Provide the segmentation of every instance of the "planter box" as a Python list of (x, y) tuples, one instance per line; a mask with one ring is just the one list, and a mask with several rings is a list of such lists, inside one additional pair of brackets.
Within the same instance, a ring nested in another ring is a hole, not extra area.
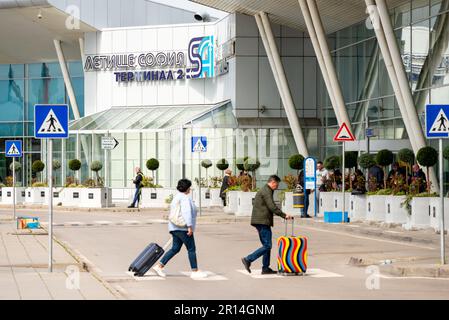
[(44, 187), (30, 187), (32, 188), (27, 188), (25, 191), (26, 196), (24, 201), (28, 204), (44, 204), (46, 196), (48, 192), (48, 188)]
[(220, 197), (220, 189), (215, 188), (211, 188), (210, 191), (210, 206), (219, 207), (223, 207), (223, 201)]
[(82, 190), (81, 201), (79, 205), (80, 207), (89, 208), (105, 208), (112, 207), (112, 194), (110, 188), (86, 188)]
[[(340, 213), (343, 209), (342, 196), (342, 192), (320, 192), (320, 203), (319, 205), (320, 209), (320, 213), (329, 212), (340, 211)], [(349, 199), (350, 197), (350, 193), (345, 193), (345, 211), (348, 211), (350, 202)], [(309, 205), (309, 213), (312, 206)], [(313, 200), (312, 196), (309, 198)]]
[(299, 208), (293, 208), (293, 192), (287, 192), (286, 191), (284, 200), (282, 202), (282, 211), (287, 214), (293, 216), (301, 216), (301, 213), (303, 209)]
[(424, 229), (430, 227), (430, 222), (431, 208), (430, 203), (433, 197), (417, 197), (412, 199), (411, 204), (411, 215), (407, 215), (407, 222), (403, 226), (406, 230), (415, 229)]
[(224, 208), (225, 213), (232, 213), (232, 214), (236, 213), (238, 206), (238, 195), (239, 191), (230, 191), (226, 192), (226, 204), (227, 204)]
[(361, 221), (366, 220), (367, 210), (366, 212), (367, 207), (366, 203), (367, 199), (366, 195), (350, 195), (349, 200), (349, 209), (348, 209), (351, 221)]
[[(64, 200), (64, 196), (65, 190), (71, 190), (71, 188), (64, 188), (60, 187), (58, 188), (53, 188), (53, 205), (55, 206), (62, 205)], [(44, 205), (48, 205), (49, 201), (49, 199), (48, 190), (45, 194)]]
[[(213, 189), (205, 188), (201, 188), (201, 206), (202, 208), (206, 208), (210, 207), (211, 203), (211, 190)], [(199, 189), (192, 189), (192, 195), (194, 203), (198, 208), (199, 206)]]
[(252, 215), (253, 201), (257, 193), (255, 192), (240, 192), (242, 191), (238, 192), (238, 199), (237, 210), (235, 213), (236, 216), (242, 216), (249, 217)]
[[(430, 203), (431, 216), (430, 217), (430, 226), (437, 232), (439, 232), (441, 228), (440, 227), (440, 198), (431, 198)], [(449, 198), (444, 198), (444, 218), (445, 230), (449, 231)]]
[[(158, 188), (142, 188), (141, 199), (139, 207), (144, 208), (166, 208), (170, 205), (164, 201), (171, 195), (175, 196), (177, 192), (172, 189)], [(134, 198), (134, 192), (131, 197)]]
[[(2, 204), (6, 204), (11, 205), (13, 204), (13, 189), (15, 188), (9, 187), (5, 187), (3, 188), (2, 189)], [(25, 188), (23, 187), (16, 187), (15, 190), (16, 200), (16, 204), (23, 204), (25, 201), (26, 195)]]
[(82, 199), (82, 194), (85, 188), (65, 188), (63, 192), (62, 205), (62, 206), (67, 207), (79, 207), (81, 203)]
[(366, 207), (367, 216), (366, 217), (367, 221), (373, 221), (384, 222), (386, 218), (386, 198), (389, 196), (377, 195), (370, 195), (372, 196), (367, 196)]
[(402, 203), (406, 200), (406, 196), (387, 196), (386, 201), (386, 215), (385, 222), (390, 223), (400, 224), (404, 224), (407, 222), (407, 218), (408, 214), (407, 210), (405, 207), (401, 207)]

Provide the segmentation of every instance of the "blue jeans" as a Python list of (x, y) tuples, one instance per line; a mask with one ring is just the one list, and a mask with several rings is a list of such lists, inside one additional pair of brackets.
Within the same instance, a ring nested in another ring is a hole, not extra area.
[(263, 246), (248, 256), (247, 255), (246, 260), (252, 263), (253, 262), (262, 256), (263, 256), (263, 270), (270, 268), (270, 257), (272, 246), (272, 231), (270, 226), (264, 225), (254, 225), (258, 232), (260, 240)]
[(186, 247), (188, 252), (188, 256), (190, 264), (192, 270), (198, 270), (197, 262), (195, 241), (193, 235), (189, 237), (187, 234), (187, 231), (171, 231), (170, 233), (172, 234), (173, 240), (172, 248), (164, 255), (160, 262), (164, 266), (181, 250), (183, 243)]
[(141, 192), (140, 188), (136, 188), (136, 189), (133, 201), (131, 205), (133, 206), (137, 205), (135, 204), (138, 203), (140, 199)]

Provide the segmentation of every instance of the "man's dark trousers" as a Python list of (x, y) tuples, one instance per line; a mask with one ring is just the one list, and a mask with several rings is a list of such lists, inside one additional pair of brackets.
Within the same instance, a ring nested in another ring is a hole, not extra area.
[(272, 246), (272, 231), (270, 226), (257, 224), (258, 225), (254, 225), (258, 232), (260, 240), (263, 246), (245, 258), (250, 264), (262, 256), (263, 256), (263, 270), (267, 270), (270, 266), (270, 257)]

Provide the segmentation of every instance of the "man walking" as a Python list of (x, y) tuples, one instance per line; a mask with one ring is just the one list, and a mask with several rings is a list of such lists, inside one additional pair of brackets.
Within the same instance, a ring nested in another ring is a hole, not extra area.
[(136, 204), (138, 204), (140, 200), (141, 190), (142, 186), (143, 187), (142, 183), (143, 179), (143, 174), (141, 171), (140, 167), (136, 167), (135, 170), (136, 174), (136, 178), (133, 181), (136, 187), (136, 189), (133, 201), (132, 204), (127, 208), (135, 208)]
[(242, 257), (242, 262), (248, 272), (251, 273), (250, 267), (252, 262), (263, 256), (263, 261), (262, 274), (264, 275), (278, 273), (270, 268), (270, 255), (272, 247), (272, 232), (271, 227), (273, 227), (273, 215), (275, 214), (285, 219), (290, 220), (292, 217), (282, 212), (275, 204), (273, 198), (273, 193), (278, 187), (281, 180), (278, 176), (274, 175), (268, 179), (267, 184), (256, 194), (252, 214), (251, 225), (257, 229), (259, 236), (259, 238), (263, 246), (248, 256), (243, 258)]
[(225, 171), (225, 175), (223, 178), (222, 185), (220, 191), (220, 198), (222, 199), (224, 207), (225, 205), (226, 207), (226, 191), (229, 187), (229, 179), (232, 174), (232, 170), (230, 169), (226, 169)]

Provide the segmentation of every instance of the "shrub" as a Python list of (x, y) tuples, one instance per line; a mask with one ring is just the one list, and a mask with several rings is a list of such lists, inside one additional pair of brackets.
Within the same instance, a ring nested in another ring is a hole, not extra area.
[(449, 147), (448, 145), (445, 149), (444, 147), (443, 153), (443, 157), (447, 160), (449, 160)]
[(58, 160), (53, 160), (52, 166), (53, 168), (53, 170), (59, 170), (62, 166), (60, 161)]
[(371, 154), (365, 153), (361, 155), (358, 160), (360, 167), (366, 170), (367, 169), (371, 168), (372, 166), (376, 165), (375, 156)]
[(297, 175), (299, 175), (299, 170), (302, 170), (304, 166), (304, 159), (305, 159), (302, 155), (298, 154), (291, 156), (288, 161), (289, 167), (292, 169), (297, 171)]
[[(413, 164), (415, 156), (413, 151), (409, 149), (405, 148), (406, 149), (401, 149), (398, 153), (398, 160), (406, 164), (406, 177), (408, 177), (409, 169), (412, 164)], [(408, 179), (406, 179), (405, 183), (408, 187)]]
[(252, 189), (254, 190), (256, 187), (256, 170), (260, 167), (261, 163), (256, 159), (249, 158), (245, 161), (244, 165), (244, 169), (253, 173), (252, 176)]
[(347, 151), (349, 152), (345, 152), (345, 169), (349, 169), (349, 189), (352, 190), (352, 185), (351, 172), (353, 168), (357, 167), (358, 153), (359, 152), (353, 151)]
[(244, 165), (245, 161), (249, 158), (247, 157), (243, 157), (245, 158), (238, 158), (236, 161), (236, 166), (238, 170), (243, 171), (244, 169)]
[(102, 186), (105, 184), (99, 175), (99, 171), (101, 171), (103, 167), (102, 163), (99, 161), (93, 161), (90, 167), (91, 171), (95, 172), (96, 176), (96, 182), (94, 186)]
[(417, 154), (417, 160), (419, 164), (427, 168), (427, 190), (430, 195), (430, 189), (429, 168), (434, 166), (438, 161), (438, 151), (432, 147), (428, 146), (420, 149)]
[(283, 182), (287, 185), (287, 190), (290, 191), (295, 189), (298, 182), (298, 176), (295, 176), (291, 174), (288, 175), (283, 178)]
[(152, 158), (148, 160), (147, 159), (146, 166), (148, 170), (152, 171), (152, 175), (154, 181), (155, 178), (155, 171), (158, 170), (159, 166), (159, 161), (157, 159), (153, 158)]
[(376, 156), (376, 163), (383, 167), (384, 173), (384, 189), (387, 189), (387, 178), (386, 167), (392, 164), (394, 160), (394, 155), (390, 150), (384, 149), (378, 152)]
[(201, 161), (201, 166), (206, 169), (210, 168), (212, 165), (212, 164), (211, 160), (206, 159), (206, 160)]
[(225, 170), (229, 168), (229, 163), (225, 160), (227, 159), (222, 159), (218, 161), (216, 165), (219, 170), (223, 172)]
[[(14, 160), (15, 172), (17, 172), (21, 171), (22, 167), (21, 163)], [(13, 163), (11, 163), (9, 168), (10, 168), (11, 171), (13, 171)]]
[(324, 163), (324, 167), (328, 170), (334, 170), (340, 167), (340, 157), (336, 156), (331, 156), (326, 159), (325, 159)]
[[(40, 160), (37, 160), (32, 163), (32, 172), (38, 174), (42, 172), (45, 168), (45, 164)], [(42, 174), (41, 176), (41, 181), (42, 179)]]
[(80, 160), (76, 159), (73, 159), (69, 161), (68, 166), (69, 164), (69, 169), (73, 171), (77, 171), (80, 170), (81, 166), (81, 164)]

